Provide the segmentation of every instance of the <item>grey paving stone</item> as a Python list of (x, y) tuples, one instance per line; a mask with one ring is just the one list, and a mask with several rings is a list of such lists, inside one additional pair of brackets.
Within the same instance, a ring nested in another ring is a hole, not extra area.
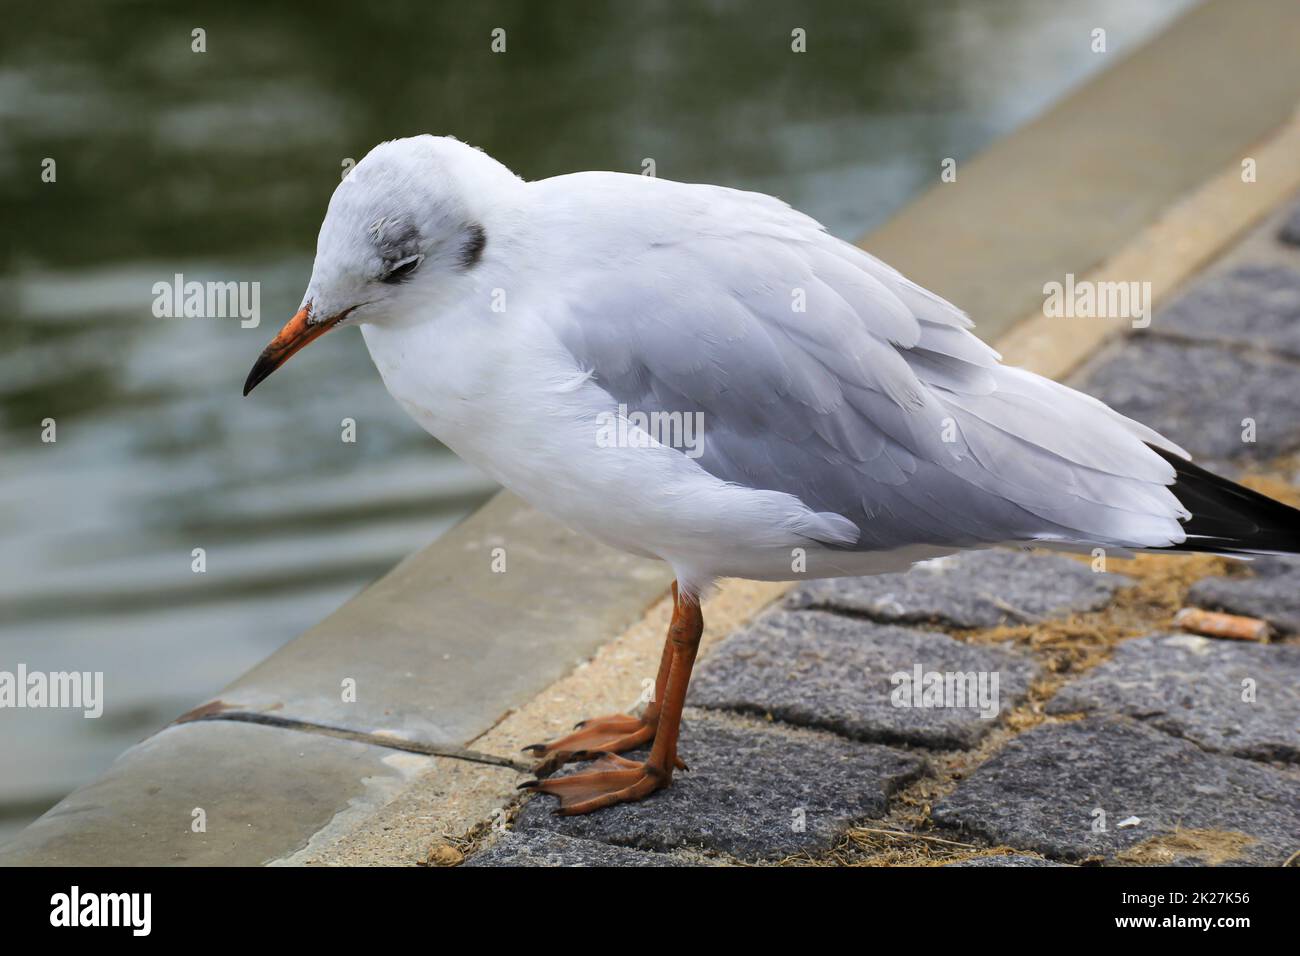
[[(1125, 718), (1093, 718), (1039, 726), (1017, 737), (976, 770), (933, 810), (932, 818), (943, 827), (1067, 861), (1097, 856), (1113, 862), (1224, 863), (1278, 866), (1293, 852), (1300, 829), (1300, 787), (1294, 774), (1238, 758), (1208, 753), (1191, 743)], [(1098, 809), (1105, 812), (1106, 831), (1092, 832)], [(1139, 817), (1139, 824), (1121, 829), (1120, 822)]]
[[(1048, 714), (1085, 713), (1121, 714), (1135, 718), (1168, 733), (1191, 740), (1206, 749), (1253, 759), (1300, 762), (1300, 646), (1252, 644), (1179, 633), (1161, 633), (1127, 641), (1117, 647), (1112, 658), (1060, 690), (1047, 705)], [(1254, 701), (1243, 701), (1243, 681), (1252, 681)]]
[(979, 857), (946, 865), (950, 867), (1061, 867), (1066, 865), (1039, 857), (1020, 855), (1004, 855)]
[[(516, 821), (516, 830), (544, 829), (583, 839), (659, 851), (690, 847), (726, 853), (744, 860), (777, 859), (797, 852), (828, 849), (852, 823), (884, 814), (889, 795), (925, 772), (923, 758), (878, 745), (855, 743), (827, 734), (690, 710), (684, 721), (679, 752), (692, 770), (675, 772), (672, 786), (638, 803), (620, 804), (590, 815), (567, 817), (554, 815), (555, 798), (538, 794), (525, 805)], [(643, 752), (626, 756), (643, 760)], [(581, 764), (565, 772), (582, 772)]]
[[(1293, 387), (1300, 374), (1300, 362), (1211, 345), (1187, 344), (1151, 336), (1130, 336), (1105, 351), (1075, 384), (1079, 388), (1162, 433), (1200, 459), (1267, 461), (1300, 449), (1300, 388)], [(1243, 419), (1255, 421), (1255, 442), (1243, 442)]]
[(542, 829), (534, 829), (521, 832), (510, 832), (502, 835), (495, 844), (469, 858), (463, 865), (468, 867), (667, 867), (682, 864), (672, 857), (592, 841), (568, 837)]
[(1300, 245), (1300, 203), (1296, 203), (1289, 211), (1278, 234), (1279, 240), (1290, 245)]
[[(788, 723), (831, 730), (858, 740), (951, 749), (972, 747), (998, 723), (998, 717), (1024, 699), (1038, 666), (1021, 654), (1001, 647), (965, 644), (943, 634), (874, 623), (821, 612), (773, 610), (723, 641), (701, 662), (688, 699), (698, 706), (772, 716)], [(911, 704), (916, 698), (907, 693), (919, 665), (923, 672), (984, 675), (987, 711), (982, 711), (978, 699), (968, 699), (970, 705), (924, 707), (896, 705), (895, 696)], [(891, 679), (900, 672), (912, 679), (907, 683)]]
[(1257, 617), (1267, 620), (1280, 632), (1286, 634), (1300, 633), (1300, 557), (1269, 557), (1255, 558), (1250, 565), (1251, 576), (1215, 577), (1205, 578), (1193, 585), (1188, 594), (1188, 603), (1203, 608)]
[(929, 623), (958, 628), (969, 628), (1028, 623), (1073, 612), (1095, 610), (1106, 605), (1117, 589), (1131, 582), (1121, 575), (1094, 573), (1089, 566), (1062, 556), (1001, 549), (966, 552), (918, 564), (904, 573), (813, 581), (799, 586), (786, 599), (787, 608), (817, 608), (860, 614), (885, 623), (919, 624)]
[(1150, 328), (1154, 334), (1172, 334), (1210, 342), (1229, 343), (1268, 350), (1300, 358), (1300, 271), (1278, 264), (1243, 265), (1229, 272), (1208, 277), (1197, 282), (1193, 288), (1156, 314)]

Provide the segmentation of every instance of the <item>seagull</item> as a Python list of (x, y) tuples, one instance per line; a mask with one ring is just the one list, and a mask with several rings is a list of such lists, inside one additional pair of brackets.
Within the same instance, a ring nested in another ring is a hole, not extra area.
[[(378, 144), (335, 189), (320, 230), (312, 273), (300, 308), (256, 360), (244, 387), (245, 395), (303, 347), (333, 329), (356, 324), (389, 393), (431, 436), (545, 513), (609, 546), (666, 562), (674, 572), (673, 611), (651, 701), (640, 714), (596, 717), (561, 739), (525, 748), (541, 759), (525, 788), (559, 798), (558, 813), (577, 814), (647, 797), (672, 783), (684, 699), (703, 628), (700, 599), (720, 577), (781, 581), (881, 573), (961, 550), (1014, 544), (1067, 550), (1198, 551), (1239, 555), (1300, 552), (1300, 512), (1202, 469), (1178, 445), (1087, 395), (1023, 369), (1003, 365), (958, 308), (774, 197), (728, 188), (598, 170), (527, 182), (483, 152), (453, 138), (422, 135)], [(570, 761), (591, 761), (584, 772), (552, 775)], [(643, 762), (618, 755), (650, 745)]]

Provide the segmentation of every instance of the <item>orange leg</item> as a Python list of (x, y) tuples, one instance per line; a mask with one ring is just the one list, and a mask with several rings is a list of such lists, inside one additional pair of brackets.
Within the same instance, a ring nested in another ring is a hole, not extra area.
[(703, 628), (699, 603), (679, 597), (674, 584), (674, 612), (665, 648), (666, 672), (663, 691), (655, 700), (659, 704), (650, 755), (645, 762), (631, 761), (608, 752), (592, 755), (600, 757), (590, 771), (557, 778), (528, 781), (519, 788), (554, 795), (560, 799), (559, 813), (565, 815), (583, 814), (618, 803), (639, 800), (671, 783), (673, 769), (680, 764), (676, 749), (684, 700)]
[[(595, 759), (603, 754), (633, 750), (650, 742), (654, 739), (672, 660), (671, 634), (665, 641), (655, 685), (654, 695), (641, 716), (616, 714), (587, 719), (578, 723), (573, 733), (545, 744), (533, 744), (522, 749), (542, 759), (532, 770), (539, 777), (548, 776), (564, 764), (573, 760)], [(675, 581), (672, 586), (675, 606), (677, 598), (677, 586)], [(685, 769), (679, 760), (678, 766)]]

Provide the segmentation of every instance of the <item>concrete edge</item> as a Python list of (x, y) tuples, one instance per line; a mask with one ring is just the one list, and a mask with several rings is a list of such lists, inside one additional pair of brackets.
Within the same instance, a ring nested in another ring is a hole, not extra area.
[[(1051, 108), (970, 159), (959, 159), (952, 181), (941, 181), (936, 156), (933, 186), (863, 240), (863, 245), (917, 282), (966, 309), (989, 341), (1003, 337), (1014, 322), (1041, 306), (1043, 282), (1090, 273), (1184, 197), (1247, 154), (1252, 145), (1271, 136), (1295, 111), (1300, 69), (1292, 38), (1300, 33), (1300, 7), (1291, 0), (1209, 0), (1184, 12), (1158, 35), (1071, 92)], [(1282, 171), (1259, 166), (1262, 181)]]
[[(1078, 278), (1096, 283), (1111, 282), (1150, 281), (1154, 305), (1167, 300), (1181, 285), (1300, 188), (1300, 108), (1276, 132), (1244, 149), (1242, 157), (1255, 159), (1262, 178), (1243, 183), (1240, 163), (1228, 166), (1172, 206), (1140, 234), (1095, 269)], [(1048, 318), (1040, 308), (1019, 320), (997, 343), (1005, 363), (1022, 366), (1052, 378), (1063, 378), (1105, 342), (1131, 329), (1128, 320)]]

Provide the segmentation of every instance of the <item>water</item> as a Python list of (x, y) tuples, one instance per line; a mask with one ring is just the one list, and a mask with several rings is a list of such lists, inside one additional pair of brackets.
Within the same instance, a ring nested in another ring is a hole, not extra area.
[[(0, 710), (0, 840), (104, 768), (117, 753), (220, 688), (473, 509), (493, 487), (422, 433), (388, 399), (354, 330), (324, 338), (244, 401), (238, 391), (255, 355), (300, 301), (323, 208), (344, 167), (381, 139), (423, 131), (449, 132), (484, 148), (529, 179), (592, 167), (639, 172), (650, 157), (661, 177), (722, 183), (776, 193), (850, 239), (877, 224), (936, 178), (941, 157), (963, 158), (1031, 117), (1189, 6), (1190, 0), (814, 3), (791, 15), (788, 4), (506, 3), (384, 5), (316, 3), (296, 13), (231, 1), (199, 13), (86, 0), (8, 15), (0, 45), (0, 398), (0, 670), (103, 670), (108, 703), (100, 720), (55, 710)], [(236, 319), (155, 319), (152, 286), (174, 276), (260, 283), (262, 327), (242, 328)], [(1089, 32), (1106, 27), (1110, 53), (1092, 53)], [(807, 54), (789, 51), (793, 27), (807, 30)], [(506, 28), (506, 53), (489, 51), (492, 28)], [(191, 52), (191, 30), (205, 29), (207, 53)], [(342, 419), (356, 420), (356, 443), (341, 441)], [(40, 441), (45, 418), (56, 420), (57, 442)], [(206, 550), (206, 573), (192, 571), (193, 549)], [(40, 180), (45, 157), (56, 160), (56, 181)]]

